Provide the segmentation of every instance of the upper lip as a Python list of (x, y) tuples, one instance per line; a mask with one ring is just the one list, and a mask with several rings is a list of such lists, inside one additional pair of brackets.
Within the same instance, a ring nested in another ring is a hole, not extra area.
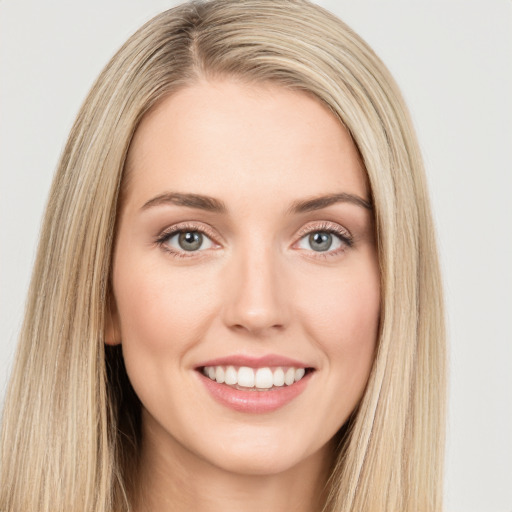
[(214, 366), (244, 366), (253, 368), (272, 367), (277, 367), (312, 368), (312, 366), (291, 358), (275, 354), (268, 354), (263, 356), (257, 357), (245, 355), (234, 355), (217, 358), (205, 361), (197, 365), (196, 368), (200, 368)]

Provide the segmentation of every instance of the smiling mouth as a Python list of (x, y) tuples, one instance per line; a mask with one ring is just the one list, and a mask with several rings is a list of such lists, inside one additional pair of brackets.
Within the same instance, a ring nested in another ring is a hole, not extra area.
[(290, 386), (303, 379), (305, 376), (314, 371), (314, 368), (295, 367), (289, 366), (269, 367), (253, 368), (246, 366), (204, 366), (197, 369), (211, 380), (242, 391), (258, 391), (262, 392), (280, 389), (284, 387)]

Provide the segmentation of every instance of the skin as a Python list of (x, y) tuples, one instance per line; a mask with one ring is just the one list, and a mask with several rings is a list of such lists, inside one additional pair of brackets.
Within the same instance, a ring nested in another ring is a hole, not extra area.
[[(248, 85), (230, 79), (193, 84), (162, 101), (144, 118), (131, 145), (127, 166), (128, 179), (119, 218), (113, 267), (114, 314), (106, 336), (108, 344), (122, 343), (128, 375), (142, 403), (143, 441), (138, 481), (142, 490), (135, 509), (159, 511), (318, 511), (323, 499), (322, 489), (333, 461), (333, 438), (361, 399), (371, 369), (377, 337), (380, 307), (379, 275), (371, 210), (353, 202), (342, 201), (314, 211), (289, 213), (291, 203), (334, 193), (351, 194), (368, 202), (369, 190), (359, 155), (347, 131), (321, 103), (305, 93), (287, 90), (275, 85)], [(202, 361), (238, 354), (258, 357), (270, 353), (298, 359), (315, 369), (303, 393), (274, 412), (259, 414), (238, 412), (216, 402), (206, 390), (195, 367)], [(225, 202), (225, 214), (166, 202), (142, 207), (154, 198), (169, 192), (203, 194)], [(208, 238), (198, 251), (183, 251), (175, 237), (162, 240), (162, 232), (185, 222), (187, 231), (206, 230)], [(332, 234), (333, 248), (323, 252), (313, 249), (308, 234), (328, 229), (339, 229), (352, 245)]]

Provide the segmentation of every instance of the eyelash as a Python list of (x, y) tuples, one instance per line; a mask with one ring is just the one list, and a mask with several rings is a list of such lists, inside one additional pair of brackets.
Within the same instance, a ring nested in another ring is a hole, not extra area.
[[(320, 232), (332, 234), (338, 237), (343, 246), (333, 251), (310, 251), (315, 253), (314, 258), (319, 258), (326, 259), (330, 257), (337, 256), (353, 246), (353, 239), (349, 232), (338, 225), (333, 223), (324, 221), (319, 225), (312, 227), (305, 227), (300, 230), (297, 235), (300, 240), (311, 233)], [(185, 251), (176, 251), (170, 248), (166, 242), (174, 235), (188, 231), (201, 233), (206, 236), (215, 243), (215, 237), (211, 231), (201, 226), (193, 224), (180, 223), (160, 233), (154, 242), (170, 255), (176, 258), (180, 258), (198, 257), (195, 253), (204, 251), (191, 251), (188, 253)]]
[(165, 230), (159, 235), (155, 241), (157, 245), (161, 247), (167, 253), (176, 258), (187, 258), (197, 256), (194, 252), (203, 252), (201, 251), (191, 251), (188, 255), (186, 251), (176, 251), (170, 248), (166, 243), (173, 235), (189, 231), (201, 233), (213, 241), (216, 240), (212, 232), (202, 226), (195, 225), (193, 224), (181, 223)]

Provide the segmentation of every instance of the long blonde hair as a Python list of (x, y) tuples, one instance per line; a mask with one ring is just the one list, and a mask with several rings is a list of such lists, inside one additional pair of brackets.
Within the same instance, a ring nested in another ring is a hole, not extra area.
[(188, 3), (158, 15), (134, 34), (110, 61), (91, 90), (72, 129), (51, 189), (17, 354), (4, 409), (1, 446), (0, 505), (1, 512), (129, 511), (130, 491), (140, 435), (140, 406), (127, 380), (120, 351), (105, 347), (104, 334), (110, 296), (111, 259), (118, 203), (126, 154), (138, 123), (157, 101), (200, 78), (231, 77), (254, 83), (271, 82), (317, 96), (349, 130), (364, 162), (371, 188), (378, 243), (382, 297), (381, 326), (377, 352), (365, 394), (345, 430), (328, 484), (330, 492), (325, 511), (431, 512), (441, 510), (445, 395), (444, 325), (440, 275), (422, 161), (407, 109), (389, 72), (366, 43), (334, 15), (304, 0), (218, 0)]

